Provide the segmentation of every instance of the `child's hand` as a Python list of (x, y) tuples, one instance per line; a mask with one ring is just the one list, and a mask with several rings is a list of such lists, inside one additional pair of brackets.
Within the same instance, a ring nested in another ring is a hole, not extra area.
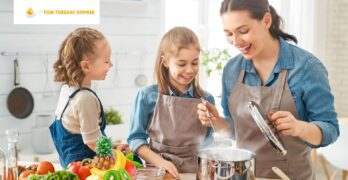
[(161, 160), (158, 164), (155, 164), (155, 166), (164, 168), (167, 171), (172, 175), (175, 177), (179, 177), (179, 173), (177, 169), (173, 163), (169, 161), (162, 158), (162, 162)]
[(197, 112), (199, 119), (203, 125), (207, 126), (211, 126), (211, 125), (210, 121), (208, 117), (208, 113), (210, 113), (211, 117), (211, 119), (213, 122), (213, 124), (215, 120), (216, 121), (219, 116), (218, 112), (215, 106), (210, 103), (206, 101), (203, 103), (199, 103), (197, 107), (198, 108)]
[(131, 153), (131, 151), (128, 144), (121, 144), (115, 143), (117, 144), (114, 144), (113, 148), (116, 149), (117, 149), (122, 152), (125, 152), (126, 155), (130, 153)]

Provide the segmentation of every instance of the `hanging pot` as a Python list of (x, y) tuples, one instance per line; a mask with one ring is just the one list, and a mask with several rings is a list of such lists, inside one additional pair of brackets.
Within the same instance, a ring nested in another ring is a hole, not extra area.
[(240, 149), (231, 147), (211, 147), (203, 149), (198, 152), (198, 168), (196, 172), (196, 176), (198, 180), (254, 180), (255, 178), (254, 174), (255, 160), (255, 154), (250, 151), (244, 149)]
[(19, 66), (18, 61), (16, 58), (14, 61), (14, 83), (15, 87), (9, 94), (7, 98), (7, 106), (10, 113), (15, 117), (21, 119), (23, 119), (27, 117), (32, 113), (34, 106), (34, 100), (32, 95), (26, 88), (20, 87), (19, 86), (20, 82), (19, 81)]

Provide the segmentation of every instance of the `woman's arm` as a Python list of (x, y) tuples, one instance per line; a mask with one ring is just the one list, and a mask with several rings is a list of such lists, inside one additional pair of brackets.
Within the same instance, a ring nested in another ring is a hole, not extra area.
[(139, 147), (136, 153), (143, 159), (147, 162), (146, 163), (155, 165), (157, 167), (162, 167), (175, 177), (179, 177), (179, 173), (177, 169), (173, 163), (164, 159), (156, 153), (151, 150), (147, 145), (143, 145)]
[(278, 130), (281, 134), (286, 135), (296, 136), (307, 142), (308, 145), (315, 148), (326, 146), (332, 143), (337, 139), (339, 132), (337, 117), (334, 107), (334, 99), (329, 84), (327, 71), (322, 63), (316, 58), (306, 59), (306, 64), (304, 64), (304, 74), (298, 83), (302, 84), (301, 88), (302, 92), (300, 99), (304, 105), (305, 111), (305, 121), (297, 119), (289, 112), (285, 111), (279, 111), (272, 114), (270, 120), (274, 121)]

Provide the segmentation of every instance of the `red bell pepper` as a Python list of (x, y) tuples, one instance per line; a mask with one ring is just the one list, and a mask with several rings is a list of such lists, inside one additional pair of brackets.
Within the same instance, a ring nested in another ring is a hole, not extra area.
[(74, 173), (78, 176), (80, 180), (84, 180), (89, 176), (91, 175), (90, 168), (91, 170), (91, 163), (90, 165), (91, 159), (85, 159), (81, 162), (82, 161), (72, 162), (67, 166), (68, 170)]

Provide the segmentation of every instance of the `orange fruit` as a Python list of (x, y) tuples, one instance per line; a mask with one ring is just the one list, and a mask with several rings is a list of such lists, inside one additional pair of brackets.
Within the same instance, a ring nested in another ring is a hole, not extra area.
[(53, 164), (47, 161), (43, 161), (39, 163), (37, 170), (37, 174), (41, 175), (46, 174), (49, 172), (53, 173), (55, 172), (55, 168), (54, 168)]

